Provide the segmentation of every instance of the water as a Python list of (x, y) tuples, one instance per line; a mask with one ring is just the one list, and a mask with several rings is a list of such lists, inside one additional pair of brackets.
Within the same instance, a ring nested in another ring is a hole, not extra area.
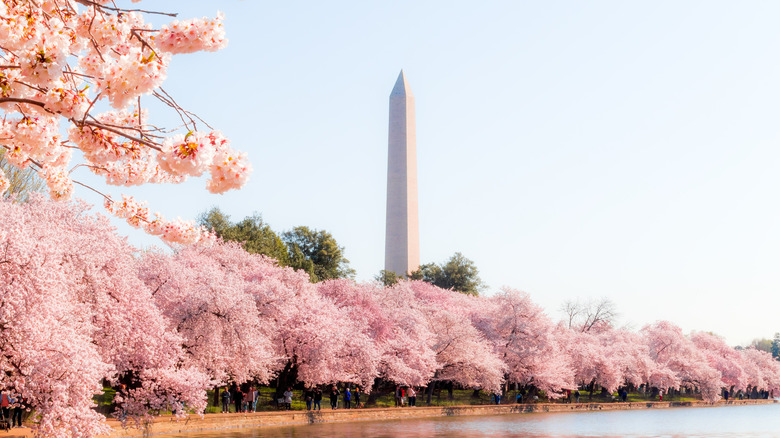
[(325, 437), (336, 436), (349, 438), (356, 437), (499, 437), (568, 438), (580, 437), (681, 438), (705, 438), (738, 437), (753, 438), (780, 437), (780, 404), (768, 405), (701, 408), (651, 409), (646, 410), (572, 413), (548, 413), (512, 414), (496, 416), (464, 416), (398, 420), (334, 423), (276, 427), (170, 435), (164, 438), (254, 438)]

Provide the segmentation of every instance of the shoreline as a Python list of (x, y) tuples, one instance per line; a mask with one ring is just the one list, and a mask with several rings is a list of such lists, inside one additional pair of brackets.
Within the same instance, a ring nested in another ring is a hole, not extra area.
[[(661, 409), (695, 407), (716, 407), (779, 404), (780, 400), (772, 399), (746, 399), (708, 403), (701, 401), (582, 403), (548, 403), (492, 405), (466, 405), (443, 407), (426, 407), (345, 409), (314, 411), (271, 411), (241, 414), (207, 414), (203, 416), (191, 415), (181, 419), (169, 416), (158, 417), (145, 428), (131, 428), (123, 429), (118, 421), (109, 419), (106, 423), (114, 429), (111, 434), (101, 436), (107, 438), (128, 438), (192, 432), (214, 432), (222, 430), (235, 430), (335, 422), (352, 422), (428, 418), (450, 416), (481, 416), (538, 413), (553, 413)], [(30, 428), (20, 428), (0, 433), (0, 438), (31, 438)]]
[(291, 411), (263, 412), (240, 414), (207, 414), (202, 417), (192, 415), (178, 421), (172, 417), (158, 417), (147, 429), (122, 429), (117, 421), (109, 419), (108, 424), (115, 429), (108, 437), (137, 437), (166, 434), (243, 429), (333, 422), (372, 421), (453, 416), (478, 416), (538, 413), (608, 411), (652, 409), (662, 409), (686, 407), (716, 407), (776, 404), (780, 401), (772, 399), (747, 399), (723, 401), (708, 403), (700, 401), (584, 403), (555, 403), (488, 405), (467, 405), (444, 407), (419, 407), (389, 408), (345, 409), (315, 411)]

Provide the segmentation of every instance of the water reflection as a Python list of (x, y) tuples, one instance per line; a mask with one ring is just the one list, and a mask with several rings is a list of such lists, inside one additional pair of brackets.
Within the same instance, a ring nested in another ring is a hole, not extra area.
[(584, 437), (677, 438), (688, 437), (699, 438), (742, 437), (751, 438), (780, 437), (780, 405), (761, 405), (706, 408), (687, 408), (627, 411), (541, 414), (514, 414), (498, 416), (446, 417), (419, 419), (320, 424), (171, 435), (164, 438), (283, 438), (315, 436), (363, 437), (501, 437), (564, 438)]

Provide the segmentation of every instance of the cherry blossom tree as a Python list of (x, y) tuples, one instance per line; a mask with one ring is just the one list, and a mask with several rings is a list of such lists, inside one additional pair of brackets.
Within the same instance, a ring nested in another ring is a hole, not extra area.
[(691, 340), (684, 336), (681, 329), (672, 323), (665, 321), (661, 321), (645, 326), (642, 330), (649, 348), (650, 356), (655, 362), (657, 369), (651, 374), (650, 384), (660, 389), (675, 388), (682, 386), (700, 391), (704, 400), (714, 402), (719, 399), (722, 386), (721, 375), (718, 371), (708, 364), (705, 356), (695, 345)]
[[(281, 365), (277, 379), (281, 391), (299, 381), (309, 386), (339, 382), (350, 382), (365, 384), (364, 377), (374, 373), (370, 368), (375, 359), (364, 355), (372, 354), (373, 348), (368, 344), (370, 340), (358, 333), (353, 336), (352, 327), (347, 318), (331, 299), (324, 297), (311, 282), (305, 271), (279, 267), (273, 260), (256, 255), (257, 263), (247, 267), (244, 274), (246, 279), (252, 283), (251, 293), (258, 313), (267, 331), (275, 355), (281, 358)], [(362, 360), (369, 368), (363, 370)]]
[[(220, 14), (215, 18), (176, 20), (155, 29), (145, 19), (145, 11), (119, 7), (107, 0), (0, 1), (0, 55), (3, 64), (0, 70), (0, 138), (6, 161), (20, 169), (34, 168), (47, 184), (51, 199), (69, 200), (75, 184), (82, 184), (72, 178), (72, 171), (81, 166), (104, 178), (107, 185), (130, 186), (164, 182), (179, 183), (190, 177), (209, 173), (207, 189), (214, 194), (241, 187), (245, 183), (251, 170), (245, 154), (232, 149), (227, 139), (181, 107), (161, 87), (173, 54), (220, 50), (227, 44)], [(129, 196), (123, 194), (121, 199), (104, 194), (107, 211), (167, 241), (189, 243), (213, 239), (210, 233), (190, 222), (170, 221)], [(178, 133), (153, 125), (140, 100), (147, 95), (166, 104), (181, 117), (182, 127)], [(10, 186), (6, 176), (0, 171), (0, 193)], [(74, 149), (80, 150), (83, 161), (73, 164)]]
[(776, 396), (780, 389), (780, 362), (774, 359), (770, 353), (752, 348), (747, 348), (741, 352), (743, 357), (742, 365), (744, 370), (746, 371), (747, 383), (749, 387), (772, 392)]
[(193, 368), (205, 371), (216, 386), (230, 382), (241, 383), (251, 380), (266, 383), (270, 379), (277, 360), (257, 310), (251, 293), (252, 285), (245, 279), (241, 270), (242, 259), (254, 257), (233, 243), (218, 243), (206, 248), (196, 247), (183, 247), (172, 256), (158, 252), (146, 252), (138, 268), (138, 274), (152, 292), (153, 300), (169, 321), (171, 330), (183, 339), (182, 347), (186, 353), (186, 363)]
[(0, 302), (0, 366), (4, 371), (0, 377), (3, 384), (25, 394), (34, 408), (35, 436), (66, 436), (64, 431), (71, 430), (76, 434), (91, 436), (107, 430), (100, 415), (90, 409), (95, 405), (90, 398), (102, 390), (99, 380), (112, 374), (113, 367), (101, 358), (97, 348), (91, 341), (92, 334), (96, 330), (89, 317), (88, 307), (81, 303), (74, 292), (77, 287), (67, 268), (63, 270), (58, 264), (71, 256), (58, 242), (75, 245), (72, 233), (60, 233), (60, 239), (52, 239), (51, 232), (47, 233), (44, 224), (52, 220), (62, 219), (66, 212), (53, 210), (37, 212), (26, 206), (2, 202), (0, 206), (3, 228), (0, 232)]
[[(598, 334), (601, 346), (606, 352), (608, 359), (614, 366), (618, 376), (617, 385), (629, 384), (638, 387), (649, 380), (655, 365), (650, 356), (649, 348), (640, 334), (623, 329), (611, 329)], [(618, 388), (612, 385), (607, 387), (610, 392)]]
[(518, 383), (522, 385), (531, 385), (546, 392), (552, 398), (562, 395), (565, 389), (575, 389), (574, 374), (554, 326), (539, 306), (533, 303), (527, 293), (506, 288), (493, 296), (482, 300), (484, 306), (472, 316), (476, 326), (491, 342), (495, 351), (507, 366), (506, 380), (511, 383)]
[(384, 309), (383, 337), (379, 339), (383, 354), (380, 365), (380, 372), (387, 380), (401, 384), (416, 386), (425, 385), (432, 380), (439, 366), (434, 348), (436, 341), (435, 333), (428, 324), (428, 320), (422, 307), (416, 304), (417, 298), (413, 289), (402, 281), (391, 288), (382, 288), (373, 294), (380, 308)]
[(454, 382), (465, 387), (483, 389), (490, 392), (500, 391), (506, 372), (506, 367), (485, 337), (471, 322), (471, 313), (478, 304), (479, 298), (440, 288), (421, 281), (400, 282), (393, 287), (394, 291), (400, 288), (411, 288), (417, 300), (412, 301), (410, 305), (417, 306), (422, 314), (428, 328), (433, 334), (432, 349), (438, 365), (433, 380)]
[(732, 391), (745, 390), (747, 385), (747, 376), (742, 367), (743, 359), (742, 354), (732, 347), (729, 347), (722, 338), (706, 332), (695, 332), (691, 334), (691, 339), (694, 344), (702, 353), (706, 358), (708, 365), (717, 370), (721, 375), (722, 386)]
[(204, 408), (206, 378), (195, 371), (181, 368), (178, 364), (181, 354), (176, 337), (167, 332), (164, 319), (152, 302), (150, 292), (135, 275), (133, 249), (114, 232), (107, 219), (88, 215), (84, 204), (56, 203), (32, 197), (29, 203), (0, 202), (0, 302), (0, 366), (5, 371), (0, 377), (0, 383), (23, 393), (33, 408), (34, 434), (41, 437), (92, 436), (107, 431), (103, 418), (93, 410), (92, 396), (103, 391), (101, 380), (128, 383), (128, 389), (116, 400), (125, 406), (125, 413), (131, 416), (145, 415), (152, 409), (188, 406), (195, 410)]
[[(432, 345), (433, 334), (428, 330), (422, 313), (409, 304), (415, 297), (409, 288), (392, 289), (384, 288), (377, 284), (359, 284), (347, 279), (339, 279), (318, 283), (318, 289), (323, 295), (333, 300), (339, 308), (345, 322), (351, 324), (353, 335), (364, 336), (370, 340), (367, 344), (374, 354), (364, 354), (361, 363), (366, 373), (363, 377), (364, 381), (371, 382), (377, 377), (402, 385), (422, 386), (431, 380), (437, 367)], [(370, 390), (370, 383), (365, 388)]]
[(569, 330), (566, 334), (560, 327), (559, 332), (561, 338), (565, 339), (566, 350), (569, 356), (574, 373), (575, 381), (586, 386), (592, 393), (601, 386), (612, 392), (621, 384), (621, 375), (617, 364), (612, 361), (608, 351), (602, 344), (599, 334), (591, 332), (575, 330)]

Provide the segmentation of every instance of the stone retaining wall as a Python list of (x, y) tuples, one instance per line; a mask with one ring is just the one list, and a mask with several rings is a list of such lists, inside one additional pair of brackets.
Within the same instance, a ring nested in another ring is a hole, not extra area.
[(615, 403), (545, 404), (484, 405), (443, 407), (421, 407), (323, 410), (319, 411), (293, 411), (263, 412), (243, 414), (208, 414), (202, 417), (194, 416), (179, 420), (169, 417), (160, 417), (143, 429), (130, 428), (124, 430), (114, 421), (108, 421), (115, 430), (109, 437), (136, 437), (187, 432), (260, 427), (269, 426), (294, 425), (329, 422), (364, 421), (461, 415), (494, 415), (541, 412), (578, 412), (606, 410), (623, 410), (671, 408), (680, 407), (705, 407), (735, 405), (751, 405), (777, 403), (777, 400), (731, 400), (727, 402), (721, 401), (714, 404), (702, 402), (649, 402)]

